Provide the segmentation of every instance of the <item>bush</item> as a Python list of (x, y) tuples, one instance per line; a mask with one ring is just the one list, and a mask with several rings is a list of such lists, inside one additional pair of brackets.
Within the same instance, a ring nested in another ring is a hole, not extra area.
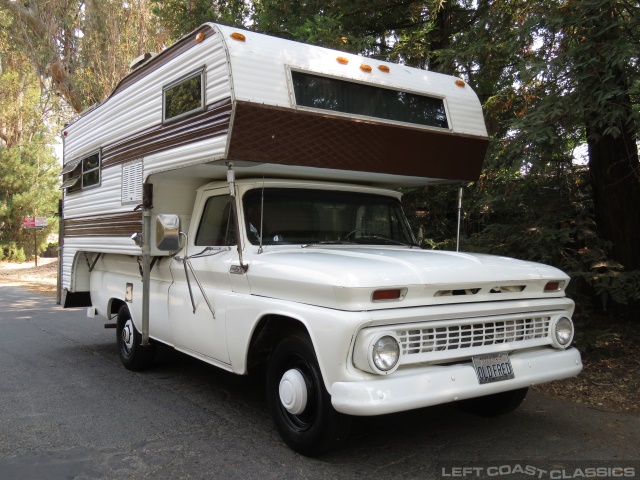
[(12, 244), (9, 249), (8, 260), (15, 263), (24, 263), (26, 260), (26, 256), (22, 247), (18, 247)]
[(57, 258), (58, 254), (58, 242), (52, 242), (48, 243), (47, 248), (41, 253), (40, 257), (47, 258)]

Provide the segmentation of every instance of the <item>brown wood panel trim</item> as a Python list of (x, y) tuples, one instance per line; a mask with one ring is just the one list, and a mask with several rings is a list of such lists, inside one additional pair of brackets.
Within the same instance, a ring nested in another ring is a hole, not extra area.
[(488, 145), (488, 138), (463, 135), (446, 132), (384, 124), (309, 112), (261, 105), (237, 101), (229, 150), (229, 159), (333, 169), (382, 173), (461, 181), (478, 180)]
[(117, 94), (129, 86), (175, 58), (196, 45), (195, 38), (201, 31), (204, 35), (205, 39), (213, 36), (216, 32), (210, 25), (203, 25), (192, 33), (184, 37), (168, 48), (160, 53), (154, 58), (146, 64), (130, 73), (120, 81), (109, 97), (110, 98)]
[(163, 125), (157, 125), (136, 133), (129, 137), (116, 143), (107, 145), (102, 148), (102, 168), (106, 168), (121, 164), (131, 160), (209, 138), (228, 134), (232, 108), (231, 98), (226, 98), (207, 106), (207, 110), (202, 113), (171, 124)]
[(142, 227), (142, 211), (137, 212), (109, 213), (100, 215), (77, 217), (70, 219), (64, 219), (64, 237), (90, 236), (131, 236), (133, 233), (140, 232)]

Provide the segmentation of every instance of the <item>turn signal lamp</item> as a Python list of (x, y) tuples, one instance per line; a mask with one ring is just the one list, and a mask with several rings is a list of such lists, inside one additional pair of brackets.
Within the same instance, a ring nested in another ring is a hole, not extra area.
[(237, 32), (233, 32), (230, 36), (232, 38), (239, 41), (243, 41), (243, 43), (246, 39), (245, 35), (241, 33)]
[(336, 59), (338, 63), (346, 65), (349, 62), (347, 58), (343, 57), (337, 57)]
[(563, 281), (551, 281), (546, 284), (544, 288), (544, 292), (556, 292), (561, 291), (564, 286), (565, 282)]
[(377, 290), (373, 292), (372, 297), (372, 302), (389, 301), (398, 301), (403, 299), (406, 295), (407, 290), (405, 287), (400, 289), (389, 289)]

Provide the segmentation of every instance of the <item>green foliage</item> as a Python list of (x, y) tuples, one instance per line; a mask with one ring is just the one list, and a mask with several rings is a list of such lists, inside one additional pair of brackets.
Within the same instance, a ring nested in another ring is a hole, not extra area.
[(18, 246), (13, 242), (4, 246), (0, 245), (0, 259), (4, 258), (8, 261), (16, 263), (24, 263), (26, 260), (26, 256), (23, 248)]
[[(640, 271), (627, 271), (609, 256), (610, 244), (599, 237), (595, 223), (587, 171), (585, 167), (562, 168), (553, 173), (515, 172), (504, 169), (487, 169), (478, 182), (467, 185), (464, 191), (461, 244), (460, 250), (519, 258), (556, 266), (572, 277), (568, 292), (585, 308), (607, 309), (613, 304), (630, 305), (640, 299)], [(451, 250), (455, 249), (455, 239), (457, 227), (457, 187), (438, 187), (421, 192), (410, 192), (404, 196), (405, 208), (416, 232), (418, 225), (423, 224), (427, 232), (424, 247)]]
[(20, 248), (14, 248), (10, 249), (10, 253), (8, 257), (9, 260), (14, 262), (17, 263), (23, 263), (26, 261), (26, 257), (24, 251), (22, 247), (18, 247)]
[(159, 20), (163, 27), (167, 29), (171, 39), (175, 40), (192, 31), (205, 22), (214, 22), (241, 27), (246, 26), (250, 17), (251, 5), (243, 0), (196, 1), (170, 0), (151, 0), (152, 12)]
[[(58, 173), (59, 169), (58, 162), (47, 147), (41, 143), (41, 139), (35, 136), (34, 141), (22, 147), (18, 146), (0, 150), (0, 245), (7, 245), (16, 244), (29, 252), (33, 252), (33, 231), (22, 229), (22, 218), (27, 217), (38, 216), (52, 218), (56, 212), (59, 195)], [(38, 248), (47, 243), (46, 239), (49, 234), (56, 230), (57, 222), (51, 220), (46, 228), (38, 230), (37, 236), (39, 240)]]
[[(51, 217), (55, 214), (60, 193), (58, 177), (59, 165), (50, 146), (53, 137), (50, 130), (55, 124), (48, 121), (42, 100), (39, 79), (35, 76), (27, 59), (9, 45), (0, 43), (0, 61), (4, 67), (0, 75), (0, 246), (6, 247), (6, 256), (11, 260), (24, 260), (25, 250), (30, 257), (34, 249), (33, 232), (22, 229), (22, 218), (35, 216)], [(57, 228), (56, 222), (52, 221), (50, 226), (38, 232), (40, 244), (46, 243), (46, 236)]]

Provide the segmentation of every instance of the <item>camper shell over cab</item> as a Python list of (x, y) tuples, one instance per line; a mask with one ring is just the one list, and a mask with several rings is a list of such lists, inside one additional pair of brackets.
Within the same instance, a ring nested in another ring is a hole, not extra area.
[(349, 415), (375, 415), (455, 401), (490, 414), (505, 413), (520, 404), (529, 385), (575, 375), (582, 369), (579, 353), (571, 347), (573, 302), (563, 294), (569, 278), (557, 269), (539, 264), (483, 255), (422, 250), (417, 247), (394, 187), (470, 181), (478, 178), (488, 142), (481, 106), (473, 90), (458, 78), (207, 23), (161, 53), (146, 60), (122, 80), (106, 101), (81, 115), (64, 128), (62, 263), (63, 306), (89, 306), (89, 316), (100, 315), (114, 321), (121, 359), (128, 369), (146, 368), (152, 362), (154, 345), (162, 343), (232, 372), (245, 375), (252, 366), (266, 363), (269, 409), (286, 444), (306, 455), (320, 454), (345, 438)]

